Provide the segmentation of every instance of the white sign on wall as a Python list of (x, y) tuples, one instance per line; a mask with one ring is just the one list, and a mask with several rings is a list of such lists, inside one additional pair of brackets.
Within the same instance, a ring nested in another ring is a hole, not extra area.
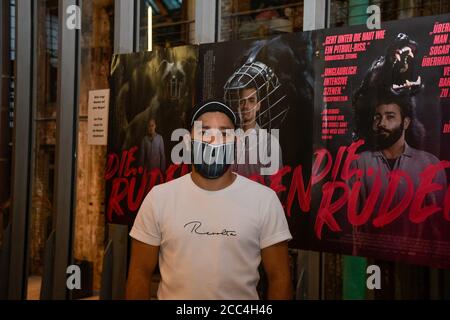
[(89, 91), (88, 112), (88, 145), (107, 145), (108, 119), (109, 102), (110, 92), (109, 88), (102, 90), (95, 90)]

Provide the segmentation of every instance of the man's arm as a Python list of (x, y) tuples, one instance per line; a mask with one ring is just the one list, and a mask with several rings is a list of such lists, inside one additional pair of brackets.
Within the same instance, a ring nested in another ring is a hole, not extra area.
[(292, 288), (289, 264), (288, 248), (287, 241), (284, 241), (261, 250), (262, 261), (268, 280), (268, 287), (267, 298), (270, 300), (288, 300), (292, 299)]
[(128, 275), (126, 291), (126, 300), (150, 300), (150, 288), (152, 276), (158, 262), (159, 246), (152, 246), (133, 239), (132, 242), (131, 257)]
[(165, 149), (164, 145), (164, 141), (161, 135), (160, 151), (160, 156), (161, 161), (160, 168), (163, 174), (165, 173), (166, 167)]
[(146, 152), (145, 147), (145, 137), (144, 137), (141, 142), (140, 148), (139, 151), (139, 165), (145, 168), (145, 156)]

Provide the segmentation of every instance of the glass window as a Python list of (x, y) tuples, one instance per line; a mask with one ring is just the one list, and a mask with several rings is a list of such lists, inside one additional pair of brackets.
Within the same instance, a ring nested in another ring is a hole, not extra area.
[(221, 1), (220, 16), (220, 40), (224, 41), (242, 39), (252, 39), (265, 37), (278, 34), (303, 31), (303, 1), (263, 0), (256, 1), (252, 0), (241, 1), (233, 0), (225, 0)]
[(32, 182), (32, 202), (30, 220), (29, 265), (28, 291), (27, 300), (39, 300), (44, 264), (44, 254), (45, 244), (52, 230), (53, 219), (55, 159), (56, 124), (58, 69), (58, 34), (59, 30), (58, 19), (59, 13), (57, 0), (38, 1), (37, 10), (37, 48), (36, 52), (37, 66), (37, 94), (36, 109), (33, 113), (34, 147), (32, 158), (33, 171)]
[(0, 186), (0, 248), (3, 243), (4, 230), (10, 222), (10, 206), (11, 166), (12, 144), (12, 134), (14, 101), (14, 70), (15, 48), (15, 0), (10, 1), (5, 1), (1, 3), (3, 16), (0, 19), (1, 26), (0, 30), (5, 30), (3, 34), (6, 35), (0, 41), (2, 41), (1, 51), (0, 82), (1, 89), (0, 90), (0, 179), (2, 183)]
[(94, 90), (101, 90), (109, 88), (108, 80), (114, 43), (114, 0), (83, 0), (82, 5), (81, 55), (81, 66), (78, 121), (78, 132), (76, 188), (75, 233), (73, 243), (73, 250), (74, 262), (80, 267), (82, 276), (82, 289), (72, 291), (72, 299), (98, 299), (101, 283), (101, 277), (105, 239), (105, 226), (104, 205), (105, 193), (103, 176), (106, 156), (106, 145), (89, 145), (88, 140), (88, 123), (89, 91)]
[[(139, 45), (140, 51), (147, 51), (150, 49), (160, 47), (171, 47), (189, 44), (193, 43), (195, 36), (195, 0), (165, 0), (161, 1), (145, 0), (140, 0), (140, 26)], [(153, 26), (149, 31), (149, 25)], [(151, 41), (148, 40), (150, 35)]]

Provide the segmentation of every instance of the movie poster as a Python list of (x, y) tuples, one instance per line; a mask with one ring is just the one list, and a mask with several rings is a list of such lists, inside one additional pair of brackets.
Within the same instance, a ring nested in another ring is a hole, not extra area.
[(174, 48), (134, 54), (115, 55), (112, 63), (111, 80), (111, 100), (109, 117), (108, 150), (105, 172), (106, 190), (106, 221), (121, 224), (132, 224), (142, 201), (153, 186), (176, 178), (187, 172), (188, 166), (171, 162), (171, 151), (178, 141), (172, 141), (171, 136), (174, 129), (186, 127), (186, 118), (194, 103), (198, 50), (196, 46), (184, 46)]
[(314, 234), (314, 241), (304, 246), (314, 250), (320, 250), (443, 267), (450, 267), (450, 195), (448, 186), (450, 175), (450, 98), (448, 92), (450, 85), (450, 15), (445, 15), (384, 23), (380, 30), (369, 30), (364, 26), (322, 30), (319, 37), (319, 55), (316, 60), (316, 73), (314, 127), (314, 149), (311, 184), (313, 189), (310, 233)]
[[(278, 195), (285, 210), (293, 237), (290, 245), (297, 248), (310, 234), (308, 216), (300, 214), (309, 210), (305, 204), (310, 201), (302, 198), (299, 204), (298, 197), (302, 196), (310, 198), (310, 195), (298, 194), (296, 188), (304, 188), (303, 182), (309, 179), (311, 169), (312, 151), (312, 128), (314, 93), (314, 73), (313, 64), (315, 40), (312, 32), (279, 35), (270, 39), (238, 41), (201, 45), (199, 49), (199, 80), (197, 88), (197, 96), (200, 100), (207, 101), (212, 99), (224, 101), (236, 114), (242, 136), (237, 135), (237, 147), (235, 162), (231, 167), (234, 172), (272, 188)], [(243, 146), (239, 148), (239, 141)]]
[(284, 208), (293, 238), (289, 245), (294, 248), (340, 253), (450, 268), (450, 39), (450, 15), (385, 22), (380, 29), (368, 30), (365, 25), (281, 35), (261, 40), (235, 41), (160, 50), (154, 52), (115, 56), (112, 64), (108, 148), (105, 178), (107, 187), (106, 212), (108, 222), (132, 224), (143, 199), (154, 185), (171, 180), (189, 172), (189, 165), (172, 161), (172, 150), (180, 141), (170, 139), (175, 129), (188, 127), (187, 120), (191, 108), (200, 101), (221, 100), (232, 109), (238, 120), (236, 155), (232, 170), (271, 188), (277, 193)]

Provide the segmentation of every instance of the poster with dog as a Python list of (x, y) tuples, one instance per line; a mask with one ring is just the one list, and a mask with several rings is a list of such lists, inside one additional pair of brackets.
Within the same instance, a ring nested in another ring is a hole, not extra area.
[(149, 52), (119, 55), (114, 55), (111, 71), (111, 100), (109, 118), (108, 147), (105, 172), (106, 190), (106, 221), (120, 224), (132, 224), (139, 208), (146, 195), (153, 186), (175, 178), (187, 172), (186, 166), (171, 162), (171, 151), (177, 142), (171, 139), (172, 132), (177, 129), (186, 127), (186, 119), (194, 103), (197, 61), (197, 46), (182, 46), (174, 48), (157, 50)]
[(444, 15), (383, 23), (380, 29), (368, 30), (365, 25), (279, 35), (268, 39), (225, 42), (160, 50), (154, 52), (115, 56), (112, 64), (108, 149), (105, 177), (107, 188), (107, 222), (131, 224), (142, 201), (152, 186), (173, 179), (189, 172), (189, 165), (173, 162), (171, 151), (181, 141), (170, 139), (175, 129), (188, 127), (186, 120), (192, 107), (197, 103), (213, 100), (222, 101), (234, 111), (238, 122), (236, 154), (231, 170), (274, 189), (283, 204), (293, 237), (290, 246), (294, 248), (331, 252), (449, 268), (450, 261), (450, 15)]
[(312, 211), (315, 215), (310, 224), (314, 234), (313, 249), (442, 267), (450, 267), (449, 169), (450, 165), (450, 99), (448, 94), (450, 69), (449, 15), (383, 23), (381, 29), (369, 30), (364, 26), (324, 30), (320, 37), (316, 68), (314, 128), (314, 158), (312, 170)]

